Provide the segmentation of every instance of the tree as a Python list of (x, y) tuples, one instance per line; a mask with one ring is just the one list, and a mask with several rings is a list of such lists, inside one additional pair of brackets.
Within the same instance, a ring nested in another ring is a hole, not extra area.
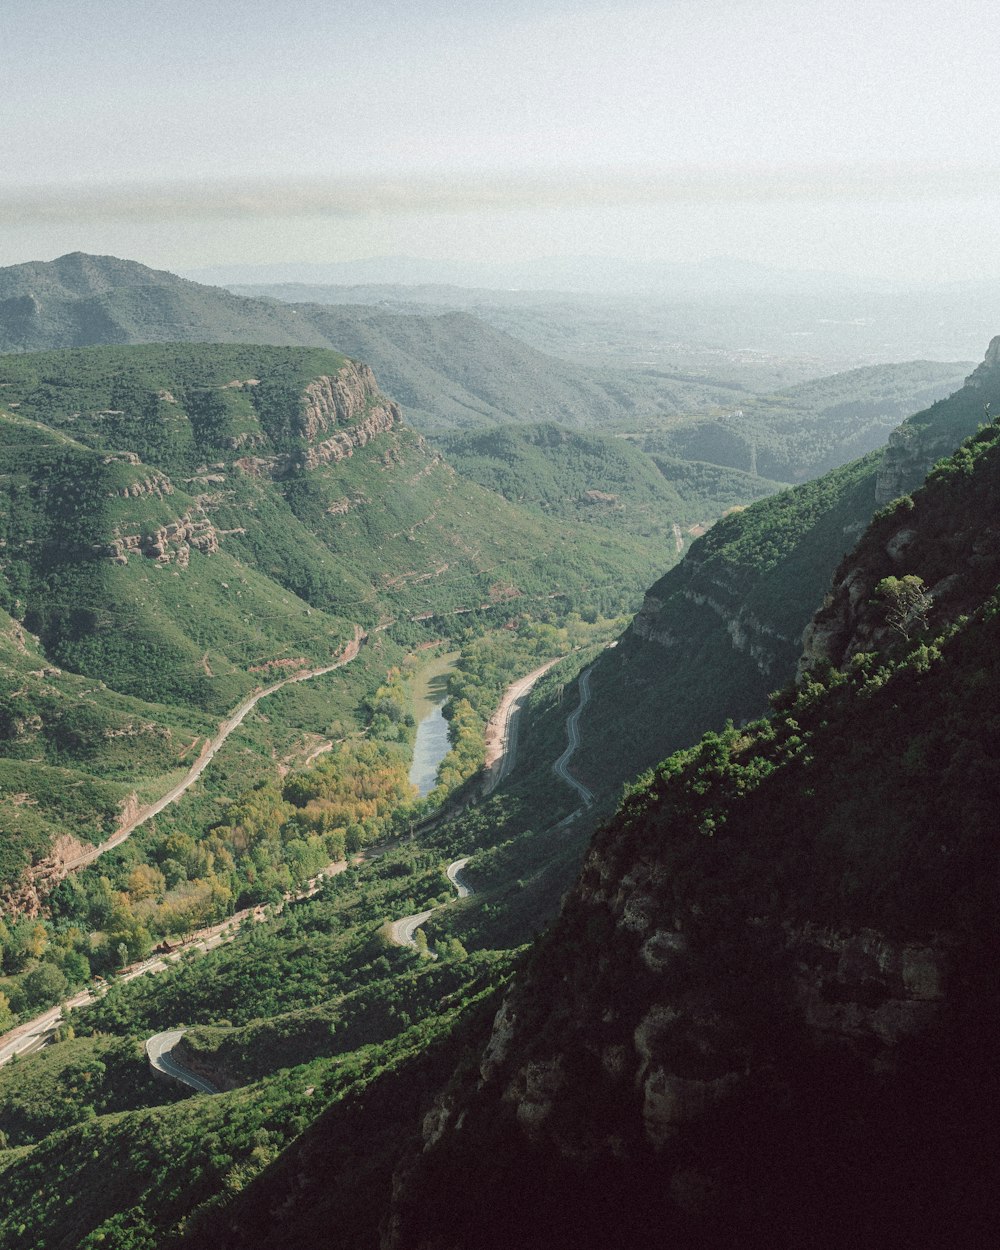
[(65, 994), (69, 987), (67, 979), (61, 970), (50, 963), (43, 963), (25, 976), (22, 983), (22, 990), (25, 1008), (36, 1009), (47, 1007), (58, 1001)]
[(928, 624), (928, 614), (933, 602), (925, 587), (922, 578), (912, 573), (900, 578), (892, 576), (881, 579), (876, 588), (876, 593), (884, 601), (887, 624), (905, 640), (909, 640), (913, 633), (926, 629)]

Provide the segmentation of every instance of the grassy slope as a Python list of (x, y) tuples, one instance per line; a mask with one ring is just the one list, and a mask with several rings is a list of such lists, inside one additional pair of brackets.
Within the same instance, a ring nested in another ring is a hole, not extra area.
[(190, 762), (196, 741), (214, 728), (214, 722), (196, 712), (143, 701), (113, 691), (103, 683), (54, 668), (35, 640), (16, 622), (0, 611), (0, 820), (7, 835), (0, 849), (0, 877), (8, 881), (30, 857), (45, 850), (54, 836), (66, 832), (84, 840), (99, 840), (111, 832), (117, 821), (119, 804), (132, 789), (170, 775), (182, 761)]
[[(344, 358), (324, 350), (169, 345), (58, 352), (0, 360), (6, 415), (0, 417), (0, 527), (4, 541), (0, 605), (42, 639), (22, 663), (13, 640), (20, 627), (5, 617), (3, 771), (8, 789), (5, 811), (18, 840), (5, 843), (6, 871), (45, 850), (60, 823), (79, 837), (98, 839), (112, 828), (120, 801), (133, 789), (147, 790), (186, 757), (185, 749), (251, 690), (281, 674), (269, 662), (328, 664), (358, 623), (370, 628), (394, 618), (410, 642), (491, 618), (500, 624), (524, 605), (537, 612), (574, 606), (619, 609), (638, 594), (662, 556), (625, 535), (599, 530), (587, 535), (557, 519), (542, 517), (462, 479), (413, 432), (397, 424), (345, 459), (309, 470), (294, 467), (275, 478), (244, 473), (234, 462), (245, 454), (296, 457), (307, 443), (299, 428), (302, 390), (313, 377), (340, 369)], [(123, 565), (105, 554), (131, 535), (140, 541), (184, 516), (218, 532), (221, 549), (163, 563), (132, 551)], [(324, 717), (319, 709), (295, 720), (319, 728), (355, 713), (341, 703)], [(300, 691), (267, 707), (280, 723), (285, 705), (305, 706), (313, 695)], [(430, 626), (405, 622), (426, 613), (435, 618)], [(166, 466), (136, 462), (155, 453)], [(64, 672), (60, 679), (43, 673), (55, 664)], [(256, 378), (252, 388), (228, 384)]]

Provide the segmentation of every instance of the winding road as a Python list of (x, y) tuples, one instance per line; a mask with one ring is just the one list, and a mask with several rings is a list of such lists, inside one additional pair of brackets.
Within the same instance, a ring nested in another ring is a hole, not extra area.
[(150, 1065), (153, 1070), (179, 1081), (198, 1092), (212, 1094), (220, 1092), (217, 1087), (207, 1080), (190, 1070), (173, 1058), (172, 1050), (186, 1030), (177, 1029), (159, 1033), (148, 1039), (145, 1046)]
[(568, 744), (562, 755), (552, 764), (553, 772), (578, 792), (586, 808), (592, 806), (594, 801), (593, 792), (570, 773), (568, 767), (569, 762), (580, 745), (579, 723), (580, 717), (590, 698), (590, 682), (591, 668), (587, 668), (581, 674), (579, 679), (580, 701), (577, 707), (566, 720)]
[(541, 677), (565, 656), (560, 656), (549, 661), (508, 687), (496, 712), (487, 725), (486, 734), (486, 755), (485, 766), (487, 775), (483, 788), (484, 797), (492, 793), (496, 786), (510, 774), (516, 760), (517, 744), (517, 733), (521, 714), (528, 694)]
[[(114, 978), (115, 983), (126, 982), (141, 976), (159, 973), (192, 950), (207, 951), (233, 939), (238, 933), (243, 922), (250, 919), (257, 923), (264, 921), (269, 914), (263, 906), (257, 905), (242, 909), (222, 921), (191, 934), (169, 954), (153, 955), (127, 968)], [(101, 991), (95, 987), (78, 991), (60, 1006), (51, 1008), (0, 1036), (0, 1068), (16, 1055), (30, 1054), (46, 1045), (62, 1021), (62, 1011), (88, 1006), (99, 998)], [(326, 878), (337, 875), (351, 865), (378, 853), (370, 850), (358, 854), (350, 861), (346, 859), (333, 862), (320, 874), (308, 881), (303, 889), (285, 896), (285, 903), (315, 896)]]
[(460, 874), (469, 861), (470, 857), (466, 857), (450, 864), (445, 873), (455, 888), (457, 893), (457, 897), (461, 898), (470, 896), (473, 892), (471, 888), (464, 882), (460, 878)]
[[(394, 945), (416, 947), (415, 933), (431, 916), (438, 908), (433, 908), (404, 917), (391, 923), (389, 929), (390, 939)], [(464, 882), (459, 879), (459, 875), (471, 857), (465, 857), (451, 863), (446, 870), (446, 875), (454, 887), (458, 898), (470, 897), (474, 891)]]
[[(516, 749), (516, 713), (521, 710), (521, 701), (534, 684), (558, 660), (554, 660), (509, 687), (501, 707), (491, 724), (502, 724), (501, 737), (503, 753), (484, 789), (484, 794), (489, 794), (495, 786), (509, 771), (509, 758)], [(563, 753), (552, 765), (553, 771), (579, 794), (586, 808), (593, 806), (594, 794), (570, 773), (567, 765), (580, 744), (579, 719), (590, 698), (590, 666), (579, 675), (580, 702), (566, 720), (568, 744)], [(436, 907), (392, 921), (389, 926), (389, 938), (394, 945), (416, 947), (415, 932), (435, 913)], [(460, 879), (460, 874), (471, 856), (450, 863), (446, 872), (456, 891), (458, 898), (468, 897), (474, 891)], [(560, 823), (563, 828), (577, 818), (582, 809), (578, 809)]]
[[(230, 714), (183, 781), (142, 812), (108, 840), (65, 866), (72, 870), (83, 866), (120, 843), (136, 828), (185, 792), (196, 780), (224, 742), (259, 700), (291, 683), (318, 677), (344, 666), (356, 657), (366, 636), (360, 629), (337, 662), (323, 668), (298, 672), (248, 697)], [(66, 1010), (88, 1005), (98, 998), (98, 990), (86, 989), (0, 1037), (0, 1067), (18, 1054), (28, 1054), (43, 1048), (58, 1027)], [(234, 937), (242, 921), (251, 916), (258, 921), (266, 916), (262, 908), (248, 908), (220, 923), (193, 935), (191, 940), (169, 955), (154, 956), (124, 971), (116, 980), (124, 981), (161, 971), (188, 950), (211, 948)], [(541, 676), (558, 661), (558, 657), (509, 686), (494, 722), (501, 724), (499, 772), (489, 789), (509, 773), (516, 746), (516, 715), (521, 711), (524, 697)], [(580, 703), (567, 719), (568, 746), (552, 767), (555, 773), (578, 792), (587, 808), (595, 801), (592, 792), (568, 772), (568, 764), (579, 745), (579, 718), (590, 698), (590, 668), (580, 673)], [(184, 1031), (171, 1030), (146, 1042), (151, 1064), (158, 1068), (148, 1047), (165, 1038), (156, 1053), (164, 1062), (161, 1070), (204, 1092), (217, 1092), (209, 1083), (186, 1070), (169, 1071), (169, 1063), (179, 1070), (182, 1066), (169, 1059), (169, 1051)], [(398, 946), (416, 946), (415, 933), (437, 909), (433, 908), (392, 922), (389, 928), (390, 940)], [(474, 892), (460, 876), (470, 858), (466, 856), (449, 864), (446, 873), (460, 899), (471, 896)], [(320, 888), (317, 877), (293, 898), (309, 897)], [(345, 870), (348, 860), (329, 865), (322, 877)], [(560, 824), (570, 822), (579, 813), (574, 813)]]
[(355, 658), (367, 636), (359, 627), (355, 627), (355, 637), (345, 648), (338, 660), (332, 664), (314, 669), (301, 670), (249, 696), (240, 703), (220, 725), (217, 734), (207, 742), (195, 763), (183, 779), (151, 804), (141, 809), (131, 820), (121, 827), (106, 841), (62, 863), (61, 867), (67, 871), (74, 871), (91, 863), (103, 854), (124, 842), (137, 828), (172, 804), (194, 784), (231, 734), (243, 721), (260, 700), (291, 684), (313, 679), (341, 668)]

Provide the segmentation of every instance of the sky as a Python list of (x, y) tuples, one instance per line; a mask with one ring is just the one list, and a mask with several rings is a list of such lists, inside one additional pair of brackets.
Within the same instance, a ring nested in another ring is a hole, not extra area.
[(898, 282), (947, 282), (1000, 274), (1000, 235), (995, 226), (1000, 195), (1000, 95), (994, 65), (995, 10), (979, 0), (868, 0), (664, 0), (656, 4), (594, 0), (387, 0), (263, 3), (259, 0), (17, 0), (0, 8), (0, 265), (79, 250), (120, 255), (172, 270), (238, 263), (332, 262), (386, 254), (480, 261), (583, 255), (678, 263), (725, 255), (775, 267), (847, 273)]

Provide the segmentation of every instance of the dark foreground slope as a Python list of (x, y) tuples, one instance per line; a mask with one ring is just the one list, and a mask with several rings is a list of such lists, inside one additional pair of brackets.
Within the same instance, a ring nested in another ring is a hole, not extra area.
[(577, 764), (579, 775), (595, 788), (613, 788), (672, 751), (690, 744), (706, 729), (719, 729), (729, 717), (738, 723), (763, 712), (769, 692), (790, 681), (801, 649), (802, 633), (827, 588), (832, 573), (877, 509), (917, 487), (932, 464), (985, 421), (984, 404), (1000, 405), (1000, 340), (993, 340), (984, 362), (955, 394), (907, 420), (891, 437), (887, 448), (724, 518), (691, 547), (684, 559), (649, 589), (644, 605), (618, 647), (599, 660), (592, 677), (593, 698), (581, 721), (582, 742)]
[[(996, 1234), (996, 1162), (986, 1143), (998, 1084), (991, 1040), (1000, 1008), (996, 982), (999, 765), (991, 745), (1000, 729), (997, 687), (1000, 646), (1000, 562), (994, 538), (1000, 519), (1000, 439), (989, 429), (962, 448), (908, 505), (879, 520), (840, 571), (845, 628), (864, 654), (805, 678), (768, 722), (716, 736), (668, 760), (628, 797), (614, 822), (598, 835), (560, 920), (497, 1018), (477, 1071), (460, 1074), (424, 1127), (425, 1152), (397, 1177), (398, 1195), (384, 1244), (401, 1247), (670, 1245), (870, 1246), (987, 1244)], [(899, 622), (892, 579), (930, 587), (918, 619)]]
[[(715, 735), (667, 760), (631, 791), (614, 820), (598, 833), (555, 927), (538, 945), (487, 1033), (459, 1041), (454, 1076), (433, 1103), (410, 1099), (390, 1134), (392, 1085), (375, 1082), (350, 1118), (333, 1108), (242, 1196), (192, 1229), (187, 1246), (463, 1248), (654, 1246), (892, 1247), (990, 1243), (996, 1235), (996, 1164), (988, 1148), (996, 1097), (997, 838), (1000, 620), (1000, 435), (989, 428), (966, 443), (911, 500), (882, 514), (840, 569), (829, 608), (857, 655), (829, 654), (778, 702), (772, 719)], [(346, 1228), (339, 1218), (363, 1172), (360, 1204), (375, 1214)], [(920, 590), (916, 613), (899, 616), (899, 583)], [(366, 1109), (380, 1137), (366, 1155)], [(385, 1154), (397, 1161), (390, 1191)]]

